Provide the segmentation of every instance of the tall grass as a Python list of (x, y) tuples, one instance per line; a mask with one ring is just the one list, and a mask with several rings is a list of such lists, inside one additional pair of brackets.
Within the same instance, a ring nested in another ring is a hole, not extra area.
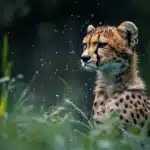
[[(12, 111), (10, 112), (7, 111), (7, 106), (10, 102), (9, 95), (10, 89), (14, 88), (16, 84), (14, 82), (11, 76), (11, 72), (12, 66), (8, 61), (8, 40), (7, 36), (4, 36), (2, 52), (2, 72), (3, 76), (0, 80), (1, 89), (0, 116), (0, 149), (9, 150), (27, 150), (25, 149), (33, 150), (98, 150), (102, 149), (106, 150), (138, 150), (142, 149), (141, 142), (144, 146), (145, 150), (150, 150), (150, 139), (145, 136), (144, 132), (136, 132), (135, 128), (127, 132), (117, 121), (117, 118), (112, 116), (109, 121), (110, 122), (98, 128), (94, 128), (92, 121), (87, 118), (84, 112), (77, 107), (72, 101), (68, 99), (64, 99), (64, 105), (56, 106), (46, 112), (43, 104), (39, 110), (40, 111), (35, 110), (36, 106), (32, 104), (28, 105), (25, 103), (27, 99), (29, 90), (28, 86), (22, 91), (14, 106)], [(80, 121), (75, 117), (74, 112), (80, 115), (82, 119)], [(68, 85), (61, 77), (60, 79), (63, 83), (68, 86)], [(120, 129), (123, 132), (120, 135)]]

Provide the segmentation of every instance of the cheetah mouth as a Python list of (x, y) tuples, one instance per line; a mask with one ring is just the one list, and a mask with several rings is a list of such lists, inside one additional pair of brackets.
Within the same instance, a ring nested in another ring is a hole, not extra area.
[(120, 69), (122, 64), (115, 61), (108, 61), (110, 62), (99, 63), (97, 64), (96, 62), (92, 63), (94, 62), (84, 64), (83, 68), (84, 68), (89, 71), (89, 70), (92, 71), (104, 71), (108, 72), (106, 71), (110, 72), (114, 72), (116, 74), (120, 72)]
[(93, 71), (97, 70), (96, 61), (92, 60), (87, 62), (86, 63), (81, 60), (81, 64), (84, 69), (89, 71)]
[(110, 71), (108, 72), (112, 71), (110, 72), (115, 72), (115, 74), (120, 72), (120, 68), (122, 64), (122, 63), (112, 60), (108, 61), (101, 63), (103, 62), (98, 62), (95, 60), (90, 60), (87, 62), (86, 63), (81, 60), (82, 67), (86, 70), (89, 71), (93, 71), (91, 72), (96, 71)]

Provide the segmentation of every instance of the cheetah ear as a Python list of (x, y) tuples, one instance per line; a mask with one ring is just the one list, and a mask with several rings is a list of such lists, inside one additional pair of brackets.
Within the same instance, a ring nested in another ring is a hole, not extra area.
[(138, 44), (138, 29), (136, 25), (132, 22), (128, 21), (124, 21), (126, 22), (121, 23), (117, 28), (118, 31), (121, 36), (127, 40), (128, 47), (133, 48), (137, 45), (135, 44)]
[(89, 25), (87, 28), (87, 31), (88, 33), (93, 31), (95, 28), (93, 25)]

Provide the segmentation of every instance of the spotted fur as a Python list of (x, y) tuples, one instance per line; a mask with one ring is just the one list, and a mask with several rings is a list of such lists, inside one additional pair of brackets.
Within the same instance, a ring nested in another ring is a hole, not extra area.
[(83, 52), (81, 56), (81, 60), (82, 66), (85, 70), (90, 71), (97, 71), (96, 85), (94, 91), (95, 98), (93, 104), (93, 113), (94, 111), (93, 118), (96, 123), (104, 123), (109, 117), (111, 111), (118, 110), (121, 122), (125, 123), (134, 124), (140, 126), (144, 126), (144, 121), (148, 119), (150, 115), (150, 103), (146, 95), (146, 91), (145, 84), (139, 75), (137, 64), (137, 59), (136, 46), (138, 43), (138, 28), (134, 23), (129, 21), (125, 21), (118, 26), (117, 27), (113, 26), (103, 26), (95, 27), (91, 25), (88, 26), (86, 35), (83, 39)]

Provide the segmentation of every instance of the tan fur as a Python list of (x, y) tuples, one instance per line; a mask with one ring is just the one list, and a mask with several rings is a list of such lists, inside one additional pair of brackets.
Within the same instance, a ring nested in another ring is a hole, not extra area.
[[(143, 126), (144, 120), (148, 118), (150, 114), (150, 102), (149, 102), (145, 92), (145, 85), (138, 72), (137, 61), (137, 55), (135, 49), (138, 39), (138, 29), (134, 23), (128, 21), (121, 23), (118, 27), (110, 26), (102, 26), (94, 28), (93, 26), (88, 27), (88, 31), (87, 35), (83, 38), (84, 50), (82, 56), (89, 55), (92, 60), (93, 66), (97, 62), (96, 47), (98, 42), (107, 43), (106, 46), (98, 49), (98, 54), (100, 58), (99, 63), (103, 64), (114, 59), (118, 58), (118, 53), (120, 54), (122, 53), (127, 54), (130, 58), (130, 62), (129, 67), (122, 77), (120, 82), (116, 83), (110, 82), (106, 84), (107, 78), (103, 72), (97, 70), (97, 74), (96, 85), (94, 91), (95, 98), (93, 104), (93, 109), (94, 113), (93, 115), (93, 119), (102, 123), (109, 118), (109, 113), (113, 110), (118, 110), (120, 114), (120, 118), (122, 122), (131, 123), (138, 125)], [(129, 47), (126, 39), (127, 31), (129, 31), (131, 35), (130, 38), (130, 45)], [(123, 59), (125, 58), (120, 58)]]

